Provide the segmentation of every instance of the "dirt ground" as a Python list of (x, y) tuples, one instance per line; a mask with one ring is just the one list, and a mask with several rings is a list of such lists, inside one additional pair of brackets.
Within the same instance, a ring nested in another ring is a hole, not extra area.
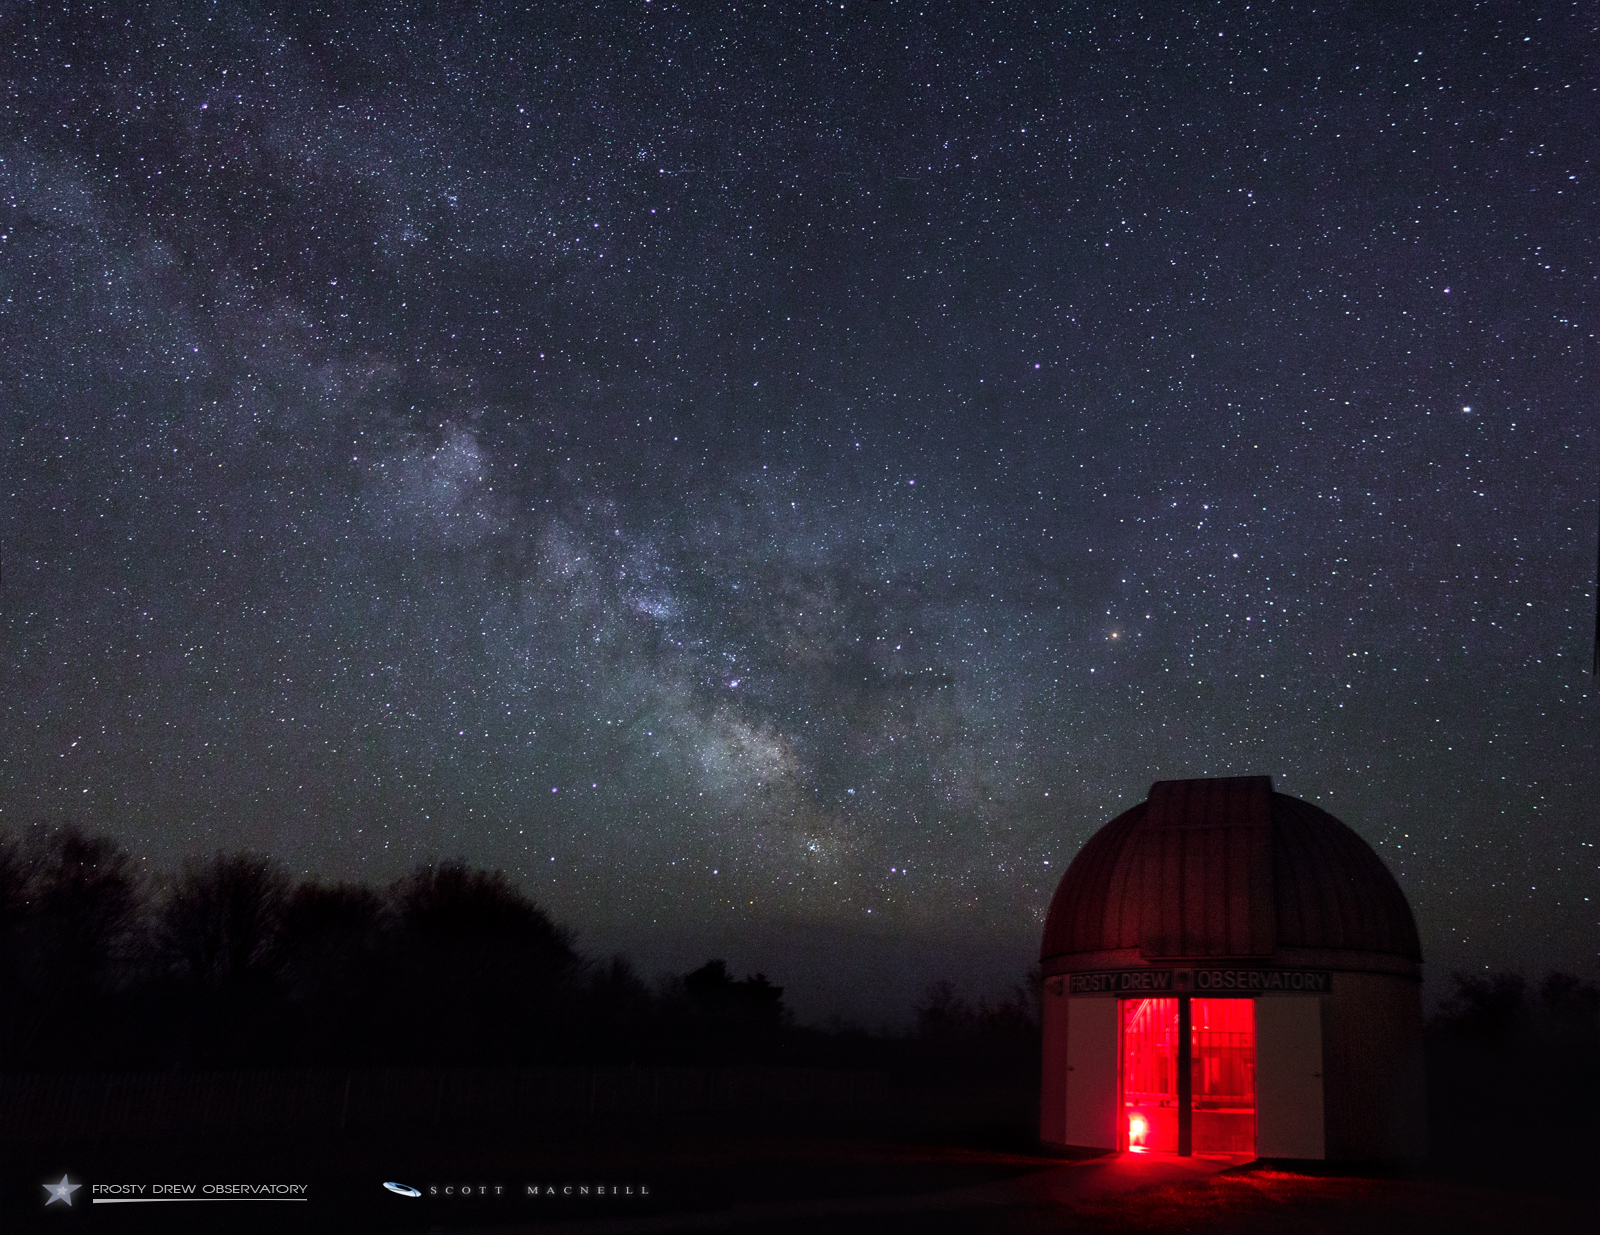
[[(1023, 1197), (937, 1207), (891, 1215), (842, 1215), (826, 1224), (831, 1231), (1006, 1232), (1244, 1232), (1349, 1233), (1595, 1231), (1600, 1216), (1595, 1204), (1574, 1197), (1477, 1186), (1435, 1178), (1382, 1179), (1303, 1174), (1258, 1164), (1200, 1179), (1093, 1197), (1054, 1201)], [(802, 1219), (790, 1224), (778, 1219), (749, 1227), (753, 1230), (780, 1232), (821, 1229)]]

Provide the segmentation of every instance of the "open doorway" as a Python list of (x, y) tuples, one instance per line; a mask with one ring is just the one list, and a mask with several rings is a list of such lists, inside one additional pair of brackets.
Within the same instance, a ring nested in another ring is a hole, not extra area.
[(1121, 1148), (1135, 1152), (1178, 1152), (1178, 1097), (1177, 1074), (1178, 1002), (1177, 998), (1146, 998), (1121, 1000), (1120, 1085), (1122, 1104)]
[(1254, 1000), (1243, 998), (1216, 999), (1192, 999), (1192, 1040), (1193, 1150), (1197, 1153), (1255, 1153), (1256, 1115)]
[[(1241, 998), (1211, 999), (1179, 997), (1120, 1000), (1119, 1037), (1120, 1148), (1136, 1152), (1253, 1154), (1256, 1140), (1255, 1034), (1253, 1000)], [(1186, 1020), (1189, 1040), (1185, 1051), (1182, 1030)]]

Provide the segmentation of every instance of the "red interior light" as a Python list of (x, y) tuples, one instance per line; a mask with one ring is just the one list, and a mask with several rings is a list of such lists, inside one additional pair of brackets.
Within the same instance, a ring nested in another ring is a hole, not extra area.
[[(1193, 1153), (1248, 1153), (1254, 1151), (1256, 1122), (1254, 1004), (1250, 999), (1192, 998), (1191, 1033), (1187, 1054), (1191, 1080), (1189, 1100)], [(1126, 1148), (1150, 1152), (1178, 1152), (1180, 1117), (1178, 1074), (1184, 1052), (1178, 1035), (1179, 1000), (1171, 997), (1121, 1000), (1120, 1087), (1126, 1122)]]

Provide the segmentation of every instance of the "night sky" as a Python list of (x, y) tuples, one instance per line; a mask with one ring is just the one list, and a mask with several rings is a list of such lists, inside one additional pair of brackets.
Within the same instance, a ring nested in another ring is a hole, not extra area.
[(1453, 967), (1566, 967), (1593, 979), (1600, 945), (1600, 698), (1589, 675), (1596, 561), (1600, 22), (1593, 4), (1359, 5), (664, 4), (320, 6), (224, 2), (0, 5), (0, 825), (76, 821), (120, 839), (157, 872), (216, 849), (271, 853), (295, 875), (385, 881), (431, 857), (504, 868), (596, 955), (622, 949), (649, 975), (718, 957), (779, 982), (802, 1017), (899, 1018), (942, 975), (976, 995), (1022, 980), (1058, 877), (1086, 837), (1160, 778), (1259, 774), (1339, 815), (1382, 853), (1416, 910), (1434, 992)]

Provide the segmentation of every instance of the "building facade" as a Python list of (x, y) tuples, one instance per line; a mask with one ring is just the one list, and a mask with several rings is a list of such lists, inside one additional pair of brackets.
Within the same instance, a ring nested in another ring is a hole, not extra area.
[(1246, 1154), (1264, 1158), (1396, 1161), (1420, 1159), (1427, 1151), (1419, 936), (1404, 894), (1377, 854), (1342, 822), (1311, 804), (1273, 791), (1268, 777), (1156, 782), (1147, 799), (1101, 828), (1072, 861), (1052, 901), (1040, 950), (1045, 994), (1040, 1139), (1053, 1146), (1146, 1152)]

